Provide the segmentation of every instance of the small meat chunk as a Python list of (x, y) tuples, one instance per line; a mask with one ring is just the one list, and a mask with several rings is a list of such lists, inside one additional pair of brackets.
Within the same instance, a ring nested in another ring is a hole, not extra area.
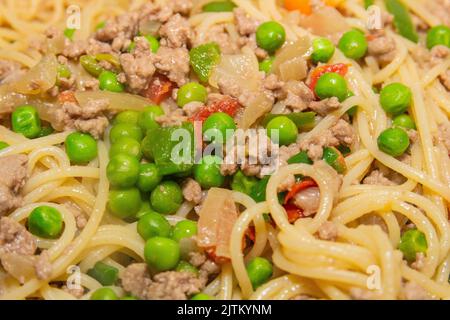
[(50, 261), (50, 257), (48, 251), (44, 250), (40, 255), (35, 257), (35, 261), (34, 266), (36, 275), (39, 280), (46, 280), (50, 278), (53, 269)]
[(171, 81), (176, 83), (180, 87), (187, 83), (189, 80), (188, 76), (190, 69), (190, 59), (188, 50), (185, 48), (171, 48), (162, 46), (159, 50), (155, 58), (155, 66), (160, 73), (167, 76)]
[(340, 102), (339, 102), (338, 98), (334, 97), (330, 98), (329, 98), (319, 101), (313, 101), (309, 104), (309, 108), (313, 111), (322, 116), (325, 116), (330, 113), (340, 108), (341, 106)]
[(363, 184), (372, 185), (391, 186), (397, 185), (396, 183), (390, 180), (386, 177), (384, 175), (380, 170), (374, 170), (363, 180)]
[(179, 272), (169, 271), (167, 272), (160, 273), (153, 277), (153, 283), (146, 289), (145, 298), (149, 300), (187, 300), (189, 296), (193, 295), (201, 291), (205, 284), (201, 279), (191, 272)]
[(337, 238), (338, 234), (338, 230), (336, 224), (330, 221), (327, 221), (321, 225), (318, 231), (318, 237), (323, 240), (335, 241)]
[(432, 297), (426, 292), (426, 290), (416, 283), (414, 282), (407, 282), (402, 285), (401, 292), (402, 295), (405, 300), (428, 300)]
[(0, 59), (0, 84), (9, 82), (8, 79), (19, 72), (21, 69), (21, 65), (18, 63), (13, 61)]
[(222, 54), (235, 54), (239, 52), (240, 47), (238, 43), (232, 39), (230, 35), (227, 30), (227, 24), (216, 24), (204, 32), (197, 32), (194, 37), (192, 41), (193, 41), (193, 46), (196, 47), (200, 45), (213, 42), (217, 43), (220, 47)]
[(65, 45), (62, 54), (67, 58), (76, 60), (77, 59), (81, 56), (85, 54), (88, 47), (88, 45), (86, 41), (82, 40), (71, 41), (67, 39), (65, 39)]
[(195, 204), (199, 204), (201, 202), (202, 198), (202, 191), (201, 187), (199, 183), (193, 179), (189, 178), (185, 182), (182, 189), (183, 195), (186, 201), (191, 202)]
[(185, 18), (180, 15), (181, 14), (176, 14), (170, 18), (168, 22), (163, 25), (160, 30), (160, 36), (164, 37), (165, 43), (168, 47), (175, 48), (186, 47), (188, 43), (192, 37), (192, 30), (189, 21)]
[(124, 14), (118, 16), (114, 19), (107, 22), (105, 26), (96, 32), (95, 38), (103, 42), (112, 42), (112, 46), (113, 50), (118, 51), (124, 48), (127, 42), (130, 43), (130, 41), (138, 32), (139, 12), (135, 11)]
[(147, 88), (155, 72), (155, 68), (153, 62), (154, 57), (150, 50), (148, 42), (144, 37), (136, 37), (135, 40), (136, 46), (133, 53), (125, 53), (120, 56), (120, 62), (126, 78), (126, 82), (130, 91), (137, 93)]
[(128, 266), (125, 270), (121, 276), (122, 287), (123, 287), (125, 291), (130, 292), (134, 296), (141, 298), (144, 298), (146, 294), (146, 289), (151, 285), (152, 281), (149, 274), (146, 263), (135, 263)]
[(0, 220), (0, 252), (6, 253), (10, 253), (22, 255), (33, 255), (37, 249), (37, 245), (35, 240), (33, 236), (28, 232), (24, 226), (12, 219), (8, 217), (2, 217)]
[(0, 158), (0, 216), (20, 206), (22, 199), (19, 193), (20, 189), (24, 186), (27, 175), (27, 163), (28, 159), (26, 155), (14, 155)]
[(380, 65), (385, 65), (391, 62), (395, 57), (397, 52), (396, 48), (396, 44), (395, 40), (391, 37), (386, 35), (384, 31), (377, 30), (373, 35), (373, 39), (369, 41), (368, 46), (368, 53), (376, 59)]
[(296, 111), (302, 111), (308, 108), (310, 104), (314, 99), (314, 94), (310, 89), (304, 82), (300, 81), (287, 81), (283, 86), (278, 96), (280, 100), (282, 100), (285, 105)]
[(52, 125), (55, 129), (62, 130), (71, 130), (75, 129), (80, 131), (89, 133), (96, 138), (100, 138), (103, 134), (109, 124), (106, 114), (109, 108), (109, 100), (105, 99), (100, 99), (96, 100), (89, 100), (86, 106), (82, 107), (75, 103), (71, 102), (66, 102), (59, 108), (55, 112), (56, 115), (55, 120)]
[(235, 21), (239, 34), (243, 36), (248, 36), (252, 34), (256, 33), (256, 31), (261, 22), (251, 17), (244, 9), (240, 8), (236, 8), (233, 12)]
[(164, 127), (179, 126), (188, 120), (188, 118), (184, 113), (182, 109), (178, 109), (170, 113), (160, 116), (155, 119), (157, 123)]

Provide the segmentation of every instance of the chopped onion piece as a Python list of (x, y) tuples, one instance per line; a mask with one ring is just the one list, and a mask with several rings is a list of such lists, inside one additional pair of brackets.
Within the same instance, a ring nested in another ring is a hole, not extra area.
[(351, 29), (345, 19), (339, 11), (332, 7), (324, 6), (314, 11), (311, 15), (307, 16), (300, 20), (300, 26), (310, 30), (314, 34), (319, 36), (328, 37), (333, 41), (333, 40), (337, 42), (341, 34)]
[(152, 104), (149, 100), (143, 97), (136, 95), (125, 93), (119, 93), (104, 91), (79, 91), (74, 94), (81, 107), (86, 106), (89, 100), (93, 100), (108, 99), (110, 103), (110, 109), (115, 110), (134, 110), (141, 111), (146, 107)]
[(36, 95), (45, 92), (55, 86), (57, 74), (57, 67), (58, 63), (55, 55), (48, 55), (43, 57), (43, 58), (37, 65), (32, 68), (17, 81), (12, 84), (13, 90), (19, 93), (32, 95)]

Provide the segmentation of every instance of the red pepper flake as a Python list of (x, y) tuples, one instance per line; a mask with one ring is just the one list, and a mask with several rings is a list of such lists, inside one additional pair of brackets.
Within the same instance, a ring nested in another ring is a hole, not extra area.
[(318, 67), (313, 71), (312, 72), (311, 76), (310, 89), (314, 92), (317, 82), (322, 75), (326, 73), (337, 73), (341, 75), (341, 76), (345, 76), (347, 74), (349, 65), (341, 63), (330, 65), (325, 65)]
[(230, 259), (225, 257), (219, 257), (216, 255), (215, 248), (209, 248), (205, 250), (206, 256), (207, 254), (208, 259), (220, 265), (226, 263), (230, 261)]
[(232, 117), (234, 117), (241, 106), (237, 100), (233, 98), (229, 97), (215, 102), (209, 106), (204, 107), (195, 114), (189, 120), (193, 122), (195, 121), (199, 121), (204, 122), (210, 115), (215, 113), (220, 112), (226, 113)]
[(301, 191), (311, 187), (315, 187), (318, 185), (317, 184), (314, 180), (308, 179), (306, 180), (304, 180), (295, 184), (286, 195), (284, 201), (285, 206), (291, 199), (295, 197), (295, 195)]
[(303, 210), (294, 205), (295, 204), (287, 203), (289, 204), (284, 204), (283, 206), (287, 214), (288, 219), (289, 223), (293, 224), (294, 223), (299, 219), (303, 217)]
[(153, 80), (148, 87), (148, 88), (141, 92), (141, 95), (151, 100), (153, 103), (158, 104), (170, 97), (172, 94), (172, 92), (176, 86), (174, 83), (169, 80), (166, 76), (162, 75), (155, 75)]

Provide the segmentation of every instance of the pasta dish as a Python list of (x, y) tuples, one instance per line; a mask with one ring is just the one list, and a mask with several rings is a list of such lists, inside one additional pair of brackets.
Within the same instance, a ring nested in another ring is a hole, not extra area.
[(0, 0), (0, 299), (90, 300), (231, 300), (380, 299), (385, 300), (450, 299), (450, 4), (448, 0), (23, 0)]

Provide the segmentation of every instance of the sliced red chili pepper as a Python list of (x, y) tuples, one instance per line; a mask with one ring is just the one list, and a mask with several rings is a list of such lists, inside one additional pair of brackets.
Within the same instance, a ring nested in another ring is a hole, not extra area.
[(63, 104), (66, 102), (78, 103), (77, 102), (75, 95), (73, 91), (64, 91), (60, 93), (57, 98), (59, 103), (62, 104)]
[(210, 115), (214, 113), (221, 112), (226, 113), (231, 116), (234, 117), (241, 106), (236, 99), (229, 97), (231, 98), (226, 98), (215, 102), (209, 106), (205, 107), (200, 110), (188, 120), (193, 121), (199, 121), (204, 122)]
[(294, 205), (290, 203), (283, 205), (284, 209), (285, 209), (287, 214), (288, 220), (291, 224), (298, 220), (300, 218), (304, 217), (303, 214), (303, 210)]
[(161, 75), (155, 75), (153, 80), (150, 84), (147, 89), (140, 93), (145, 97), (151, 100), (154, 104), (159, 104), (163, 101), (171, 96), (172, 92), (176, 85), (172, 82), (165, 76)]
[(314, 92), (317, 82), (322, 75), (326, 73), (337, 73), (341, 75), (341, 76), (345, 76), (347, 74), (349, 66), (347, 64), (339, 63), (337, 64), (329, 65), (325, 65), (318, 67), (313, 71), (312, 71), (310, 83), (310, 89)]
[(288, 203), (296, 194), (305, 189), (312, 187), (316, 187), (318, 185), (317, 184), (314, 180), (308, 179), (306, 180), (304, 180), (295, 184), (286, 195), (284, 200), (284, 204), (288, 204)]

